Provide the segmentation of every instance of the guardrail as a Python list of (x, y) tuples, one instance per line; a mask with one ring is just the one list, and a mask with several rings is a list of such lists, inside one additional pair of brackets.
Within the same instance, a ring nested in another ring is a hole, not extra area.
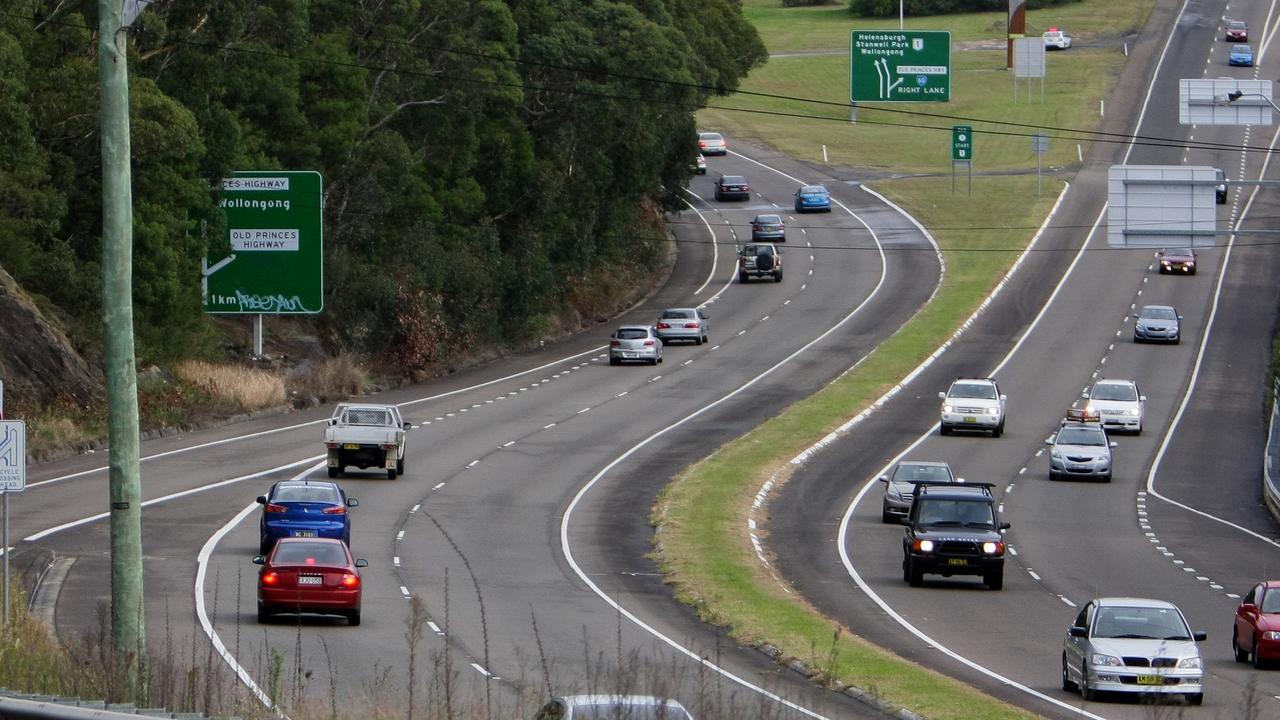
[(1277, 484), (1276, 474), (1280, 471), (1280, 440), (1277, 436), (1280, 430), (1280, 378), (1275, 378), (1273, 382), (1273, 402), (1270, 416), (1268, 436), (1264, 454), (1263, 473), (1263, 493), (1266, 504), (1273, 517), (1280, 521), (1280, 488)]
[(182, 713), (159, 709), (140, 709), (130, 705), (109, 705), (102, 701), (84, 701), (77, 699), (19, 693), (10, 693), (0, 689), (0, 718), (19, 720), (136, 720), (140, 717), (167, 718), (189, 720), (201, 720), (207, 717), (200, 713)]

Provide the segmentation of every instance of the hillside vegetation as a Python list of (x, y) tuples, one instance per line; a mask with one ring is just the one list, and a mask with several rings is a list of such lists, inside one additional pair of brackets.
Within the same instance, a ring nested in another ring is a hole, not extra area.
[[(556, 317), (607, 284), (659, 261), (663, 237), (659, 215), (685, 180), (695, 145), (694, 111), (712, 94), (728, 93), (767, 55), (735, 0), (229, 0), (164, 0), (150, 4), (130, 30), (136, 331), (141, 362), (172, 363), (185, 358), (217, 358), (221, 339), (201, 308), (201, 260), (225, 241), (218, 205), (219, 181), (237, 169), (318, 169), (325, 181), (326, 311), (313, 321), (328, 349), (358, 352), (410, 374), (479, 347), (518, 346), (551, 329)], [(13, 0), (0, 9), (0, 264), (89, 358), (100, 341), (100, 175), (96, 0)]]

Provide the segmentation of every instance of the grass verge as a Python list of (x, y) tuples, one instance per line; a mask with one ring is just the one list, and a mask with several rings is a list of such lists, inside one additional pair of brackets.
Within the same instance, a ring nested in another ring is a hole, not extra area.
[[(735, 639), (748, 644), (768, 643), (815, 668), (823, 680), (852, 684), (930, 718), (974, 720), (1035, 717), (963, 684), (868, 644), (782, 588), (756, 560), (745, 533), (747, 511), (759, 487), (775, 472), (786, 469), (788, 460), (875, 399), (924, 359), (969, 316), (1017, 256), (1031, 235), (1025, 228), (1043, 221), (1062, 186), (1057, 180), (1045, 184), (1050, 191), (1036, 197), (1034, 175), (976, 179), (974, 195), (951, 194), (949, 177), (888, 181), (875, 188), (914, 213), (924, 225), (941, 228), (934, 235), (947, 252), (948, 272), (936, 299), (871, 354), (858, 368), (813, 396), (800, 401), (744, 437), (731, 442), (678, 477), (663, 493), (654, 512), (660, 546), (658, 557), (682, 600), (694, 605), (708, 622), (729, 626)], [(1009, 218), (1007, 229), (970, 232), (956, 217), (969, 217), (976, 226), (991, 217)]]

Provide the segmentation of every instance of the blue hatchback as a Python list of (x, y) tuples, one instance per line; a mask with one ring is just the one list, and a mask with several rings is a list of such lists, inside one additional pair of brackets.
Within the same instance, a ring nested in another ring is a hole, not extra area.
[(796, 212), (802, 212), (810, 210), (830, 212), (831, 206), (830, 193), (824, 186), (820, 185), (801, 186), (795, 194), (795, 200), (794, 207)]
[(358, 506), (356, 498), (347, 498), (345, 493), (336, 483), (324, 481), (290, 480), (275, 483), (268, 495), (256, 497), (257, 503), (264, 505), (260, 523), (260, 543), (259, 554), (267, 555), (278, 539), (288, 537), (313, 538), (333, 538), (341, 540), (349, 546), (350, 540), (350, 518), (348, 508)]
[(1252, 67), (1254, 64), (1254, 53), (1250, 45), (1243, 44), (1237, 44), (1232, 46), (1229, 55), (1229, 65), (1234, 66), (1243, 66)]

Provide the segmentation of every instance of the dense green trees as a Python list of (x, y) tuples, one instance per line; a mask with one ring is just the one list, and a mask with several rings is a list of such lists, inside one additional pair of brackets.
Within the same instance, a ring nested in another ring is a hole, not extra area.
[[(650, 264), (660, 249), (650, 222), (686, 177), (694, 139), (693, 111), (712, 94), (730, 92), (766, 52), (734, 0), (161, 0), (152, 4), (132, 29), (131, 86), (133, 112), (136, 294), (141, 353), (152, 356), (187, 353), (209, 336), (199, 297), (199, 266), (209, 240), (189, 231), (195, 218), (215, 217), (217, 180), (238, 169), (317, 169), (325, 175), (326, 313), (316, 320), (332, 342), (379, 355), (413, 370), (482, 344), (522, 342), (546, 327), (550, 318), (599, 277)], [(17, 0), (0, 17), (0, 265), (71, 320), (81, 342), (92, 342), (97, 329), (99, 218), (95, 0)]]

